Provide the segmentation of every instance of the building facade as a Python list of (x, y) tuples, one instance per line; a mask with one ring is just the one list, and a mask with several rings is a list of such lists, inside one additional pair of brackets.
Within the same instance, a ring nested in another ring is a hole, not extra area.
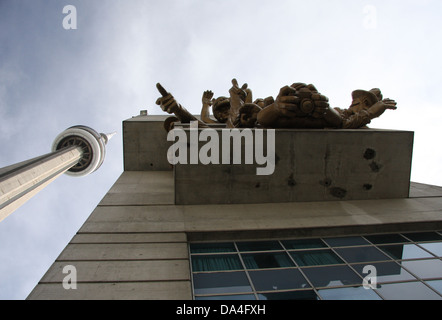
[[(142, 299), (182, 300), (227, 299), (281, 299), (442, 299), (442, 188), (410, 182), (413, 132), (385, 130), (276, 130), (275, 173), (267, 176), (255, 175), (256, 165), (226, 164), (215, 165), (187, 164), (170, 165), (166, 155), (173, 141), (167, 141), (167, 132), (163, 129), (164, 116), (137, 116), (123, 122), (124, 171), (30, 294), (27, 299)], [(192, 133), (186, 127), (188, 137)]]

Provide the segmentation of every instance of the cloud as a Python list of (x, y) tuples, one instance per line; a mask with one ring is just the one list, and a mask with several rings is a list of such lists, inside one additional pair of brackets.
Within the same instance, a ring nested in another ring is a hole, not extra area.
[[(387, 113), (372, 122), (372, 127), (416, 130), (415, 147), (412, 178), (420, 182), (442, 185), (442, 176), (437, 170), (442, 156), (432, 144), (438, 133), (441, 100), (439, 90), (442, 47), (439, 40), (441, 2), (435, 1), (370, 1), (376, 10), (376, 28), (369, 29), (364, 26), (366, 1), (337, 1), (187, 0), (143, 1), (139, 0), (98, 2), (75, 0), (65, 3), (54, 0), (37, 1), (7, 0), (0, 2), (0, 140), (4, 151), (0, 155), (0, 167), (46, 153), (56, 135), (71, 125), (84, 124), (105, 132), (117, 131), (117, 135), (108, 144), (107, 157), (101, 169), (87, 177), (76, 180), (70, 177), (61, 177), (0, 224), (0, 256), (2, 260), (0, 276), (0, 298), (23, 299), (35, 285), (122, 171), (122, 141), (121, 122), (147, 108), (152, 115), (164, 113), (155, 104), (158, 94), (154, 84), (159, 81), (185, 106), (194, 113), (200, 113), (202, 91), (211, 90), (218, 96), (227, 94), (234, 76), (241, 83), (247, 82), (256, 97), (276, 96), (282, 86), (296, 82), (314, 83), (334, 107), (348, 107), (352, 90), (380, 87), (385, 96), (398, 100), (398, 110)], [(69, 3), (77, 7), (77, 30), (64, 30), (62, 7)]]

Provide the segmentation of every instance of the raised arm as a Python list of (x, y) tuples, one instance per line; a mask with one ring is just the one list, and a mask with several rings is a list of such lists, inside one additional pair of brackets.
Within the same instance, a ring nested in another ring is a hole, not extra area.
[(201, 120), (206, 123), (216, 123), (216, 121), (212, 120), (210, 117), (210, 107), (212, 106), (212, 102), (213, 92), (211, 91), (205, 91), (203, 94), (202, 101)]
[(170, 114), (174, 114), (182, 123), (189, 123), (192, 121), (198, 121), (200, 127), (208, 127), (204, 123), (199, 120), (194, 116), (186, 109), (178, 103), (174, 97), (168, 92), (164, 89), (160, 83), (157, 83), (157, 88), (160, 93), (163, 96), (157, 99), (156, 104), (161, 106), (162, 110)]

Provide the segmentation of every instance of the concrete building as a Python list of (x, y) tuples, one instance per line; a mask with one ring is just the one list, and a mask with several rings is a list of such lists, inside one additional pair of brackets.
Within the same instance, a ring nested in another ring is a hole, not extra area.
[[(177, 164), (172, 167), (167, 159), (167, 151), (172, 144), (163, 128), (164, 116), (150, 116), (142, 115), (123, 121), (124, 171), (30, 294), (27, 299), (236, 299), (442, 299), (442, 187), (410, 182), (413, 141), (413, 132), (389, 130), (277, 130), (275, 138), (275, 170), (273, 175), (256, 176), (257, 164)], [(190, 139), (191, 129), (184, 128)]]

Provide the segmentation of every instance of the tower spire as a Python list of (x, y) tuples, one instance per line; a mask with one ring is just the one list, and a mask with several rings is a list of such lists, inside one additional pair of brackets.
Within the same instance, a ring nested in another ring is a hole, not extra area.
[(111, 132), (113, 133), (100, 133), (100, 134), (105, 141), (105, 144), (107, 144), (110, 139), (117, 133), (115, 132)]

